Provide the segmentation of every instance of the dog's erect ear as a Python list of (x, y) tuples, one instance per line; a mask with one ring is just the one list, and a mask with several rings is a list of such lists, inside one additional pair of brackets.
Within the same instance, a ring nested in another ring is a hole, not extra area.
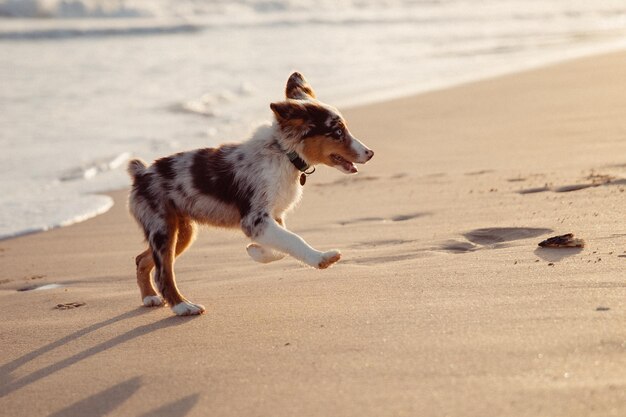
[(304, 120), (308, 118), (308, 115), (306, 107), (300, 103), (290, 100), (281, 102), (271, 103), (270, 107), (274, 113), (278, 121), (289, 121)]
[(288, 79), (285, 92), (286, 98), (291, 99), (315, 99), (316, 95), (309, 84), (304, 77), (298, 72), (294, 72)]

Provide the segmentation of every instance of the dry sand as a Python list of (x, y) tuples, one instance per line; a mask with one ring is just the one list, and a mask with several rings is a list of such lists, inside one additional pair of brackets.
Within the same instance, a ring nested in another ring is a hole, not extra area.
[[(626, 416), (626, 133), (626, 53), (619, 52), (344, 112), (354, 132), (376, 151), (376, 157), (352, 178), (322, 167), (308, 180), (302, 205), (288, 218), (288, 225), (319, 249), (341, 248), (345, 258), (330, 270), (316, 271), (289, 259), (269, 265), (256, 264), (247, 257), (242, 233), (204, 229), (195, 245), (177, 262), (178, 282), (185, 296), (208, 307), (208, 314), (194, 318), (175, 318), (168, 308), (142, 309), (134, 278), (134, 257), (143, 247), (141, 234), (125, 211), (125, 192), (113, 193), (117, 203), (109, 213), (75, 226), (0, 243), (0, 289), (2, 353), (0, 361), (0, 409), (5, 416), (591, 416)], [(573, 232), (587, 241), (585, 249), (545, 250), (536, 244), (550, 235)], [(18, 287), (62, 283), (58, 289), (17, 292)], [(53, 309), (59, 303), (86, 302), (74, 309)], [(573, 184), (603, 184), (568, 192)]]

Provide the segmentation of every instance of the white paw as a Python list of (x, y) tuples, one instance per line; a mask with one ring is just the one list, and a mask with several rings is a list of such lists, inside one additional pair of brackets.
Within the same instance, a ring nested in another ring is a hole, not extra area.
[(341, 256), (340, 251), (336, 250), (332, 250), (320, 254), (320, 256), (316, 262), (312, 266), (319, 269), (325, 269), (340, 260)]
[(285, 254), (280, 253), (270, 249), (267, 249), (262, 246), (255, 243), (250, 243), (246, 248), (247, 251), (250, 257), (257, 262), (262, 263), (269, 263), (284, 258)]
[(164, 301), (162, 297), (157, 295), (153, 296), (148, 296), (144, 297), (143, 301), (143, 305), (147, 307), (158, 307), (163, 305)]
[(176, 304), (172, 309), (176, 315), (180, 316), (199, 315), (205, 313), (205, 307), (201, 305), (192, 303), (187, 301)]

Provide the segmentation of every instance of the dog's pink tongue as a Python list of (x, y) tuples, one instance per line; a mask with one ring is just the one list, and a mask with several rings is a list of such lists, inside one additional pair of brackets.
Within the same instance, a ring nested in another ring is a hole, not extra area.
[(336, 164), (340, 165), (342, 169), (346, 172), (350, 173), (354, 173), (358, 172), (358, 170), (353, 162), (348, 161), (348, 160), (341, 156), (336, 154), (331, 155), (331, 156), (333, 160)]
[(343, 164), (344, 168), (351, 173), (357, 173), (358, 171), (358, 170), (354, 163), (348, 161), (344, 161)]

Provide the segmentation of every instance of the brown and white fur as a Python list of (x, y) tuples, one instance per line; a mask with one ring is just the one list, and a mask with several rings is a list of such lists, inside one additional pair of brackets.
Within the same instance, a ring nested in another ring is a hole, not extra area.
[[(136, 257), (138, 284), (144, 306), (160, 306), (166, 301), (177, 315), (202, 314), (206, 309), (201, 305), (192, 303), (182, 296), (175, 283), (174, 260), (193, 242), (197, 223), (230, 228), (239, 227), (254, 242), (247, 246), (247, 252), (255, 261), (266, 263), (281, 259), (287, 254), (315, 268), (324, 269), (338, 261), (342, 254), (337, 250), (322, 252), (311, 247), (300, 237), (285, 228), (285, 214), (300, 200), (302, 189), (299, 180), (301, 173), (288, 158), (287, 152), (295, 151), (308, 165), (325, 164), (346, 173), (357, 172), (354, 163), (366, 163), (374, 153), (350, 134), (340, 113), (334, 108), (318, 101), (309, 84), (298, 72), (289, 77), (286, 88), (286, 100), (270, 104), (275, 117), (274, 122), (260, 127), (247, 142), (184, 152), (156, 160), (149, 168), (137, 158), (129, 162), (128, 171), (134, 181), (129, 200), (130, 211), (143, 230), (149, 247)], [(149, 277), (153, 268), (156, 290)]]

